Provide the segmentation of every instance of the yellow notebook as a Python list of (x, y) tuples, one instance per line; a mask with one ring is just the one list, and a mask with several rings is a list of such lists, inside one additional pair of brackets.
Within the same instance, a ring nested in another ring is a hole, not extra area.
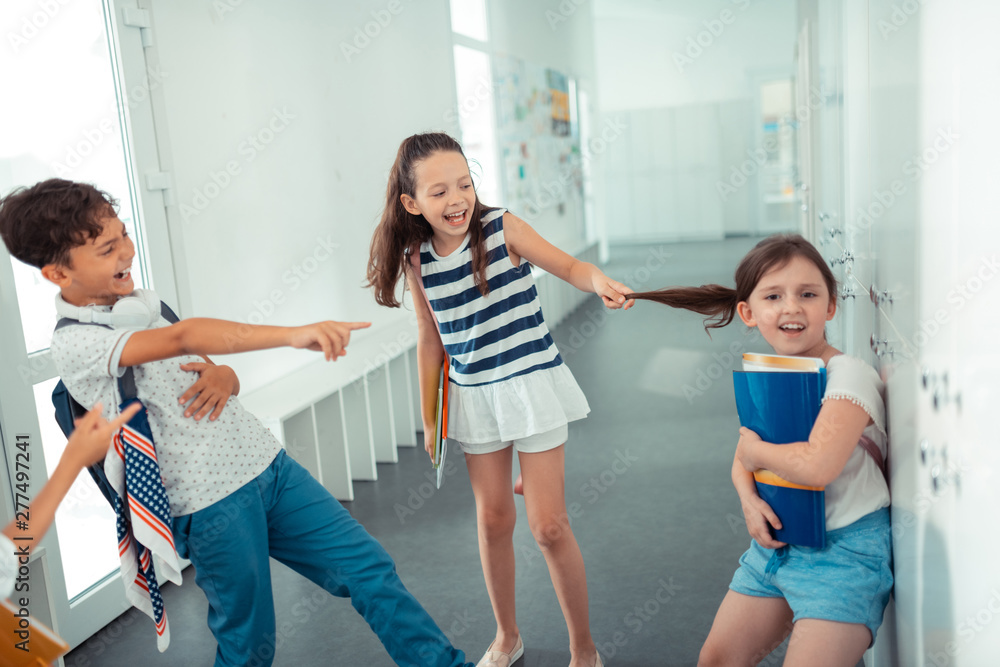
[(437, 471), (436, 485), (439, 490), (443, 480), (444, 465), (447, 451), (449, 388), (449, 360), (445, 354), (440, 375), (438, 393), (435, 427), (433, 466)]
[(0, 665), (7, 667), (46, 667), (69, 651), (69, 646), (49, 628), (27, 613), (25, 609), (17, 607), (9, 600), (1, 600), (0, 605)]

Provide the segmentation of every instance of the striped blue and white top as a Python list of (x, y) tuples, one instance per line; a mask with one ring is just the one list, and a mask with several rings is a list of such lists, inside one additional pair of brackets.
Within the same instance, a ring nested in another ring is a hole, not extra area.
[(544, 321), (529, 263), (522, 258), (519, 267), (514, 267), (510, 261), (503, 233), (503, 215), (506, 209), (488, 209), (481, 219), (489, 261), (487, 276), (490, 289), (488, 296), (484, 298), (474, 283), (472, 268), (472, 252), (468, 236), (460, 248), (446, 257), (438, 256), (429, 240), (422, 244), (420, 262), (423, 283), (438, 323), (443, 343), (451, 364), (450, 379), (454, 385), (470, 387), (494, 383), (561, 365), (563, 361)]

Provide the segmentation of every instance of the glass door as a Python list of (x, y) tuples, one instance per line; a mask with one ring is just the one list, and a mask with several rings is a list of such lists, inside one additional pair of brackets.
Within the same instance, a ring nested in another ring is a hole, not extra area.
[[(136, 99), (148, 100), (148, 80), (141, 72), (147, 95), (129, 95), (118, 57), (114, 8), (101, 0), (43, 4), (28, 0), (7, 1), (0, 13), (0, 31), (9, 37), (9, 48), (0, 51), (0, 67), (5, 99), (18, 102), (0, 105), (0, 195), (54, 177), (91, 183), (120, 200), (119, 215), (136, 242), (137, 253), (132, 272), (138, 287), (151, 284), (146, 240), (130, 134), (134, 114), (149, 113)], [(10, 520), (16, 492), (37, 493), (55, 467), (67, 442), (54, 420), (51, 393), (58, 380), (48, 349), (56, 319), (53, 304), (56, 288), (42, 278), (39, 271), (10, 257), (0, 244), (0, 378), (0, 415), (7, 475), (0, 486), (5, 500), (0, 519)], [(54, 526), (35, 554), (31, 586), (31, 611), (47, 622), (74, 647), (128, 608), (120, 578), (114, 513), (86, 472), (81, 474), (58, 510)], [(15, 486), (25, 475), (15, 478), (15, 443), (29, 443), (28, 488)]]

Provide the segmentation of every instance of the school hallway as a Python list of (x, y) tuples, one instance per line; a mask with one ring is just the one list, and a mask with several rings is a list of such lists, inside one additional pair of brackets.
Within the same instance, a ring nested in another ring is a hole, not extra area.
[[(587, 567), (592, 633), (606, 664), (625, 667), (692, 666), (748, 538), (729, 475), (738, 427), (729, 373), (737, 365), (732, 350), (764, 348), (738, 324), (705, 336), (698, 316), (644, 301), (628, 312), (607, 312), (594, 296), (552, 332), (561, 351), (588, 398), (592, 411), (587, 419), (571, 424), (567, 456), (567, 509)], [(441, 490), (431, 490), (429, 462), (421, 449), (401, 448), (398, 464), (379, 464), (377, 483), (355, 483), (355, 500), (344, 505), (394, 556), (402, 579), (469, 661), (477, 662), (493, 638), (495, 627), (479, 561), (473, 498), (463, 457), (453, 448), (447, 460), (453, 464)], [(275, 665), (389, 666), (393, 664), (374, 634), (346, 600), (338, 599), (273, 560), (272, 573), (279, 632)], [(216, 644), (206, 625), (207, 602), (188, 567), (183, 588), (167, 584), (164, 594), (173, 640), (166, 654), (156, 653), (153, 623), (132, 609), (66, 656), (67, 667), (109, 667), (142, 665), (211, 665)], [(738, 238), (724, 241), (625, 247), (614, 250), (606, 272), (637, 290), (724, 280), (756, 239)], [(568, 634), (544, 561), (528, 527), (521, 497), (516, 532), (518, 618), (526, 648), (518, 667), (564, 667), (569, 661)], [(781, 664), (780, 651), (763, 665)]]

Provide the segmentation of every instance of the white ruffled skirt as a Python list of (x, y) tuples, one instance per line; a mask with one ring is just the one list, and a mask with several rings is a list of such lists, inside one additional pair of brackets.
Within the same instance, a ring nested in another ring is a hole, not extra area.
[(469, 387), (450, 384), (448, 437), (467, 444), (480, 444), (501, 441), (506, 442), (553, 430), (570, 422), (586, 417), (590, 410), (587, 400), (568, 367), (564, 364), (555, 367), (541, 370), (494, 383)]

